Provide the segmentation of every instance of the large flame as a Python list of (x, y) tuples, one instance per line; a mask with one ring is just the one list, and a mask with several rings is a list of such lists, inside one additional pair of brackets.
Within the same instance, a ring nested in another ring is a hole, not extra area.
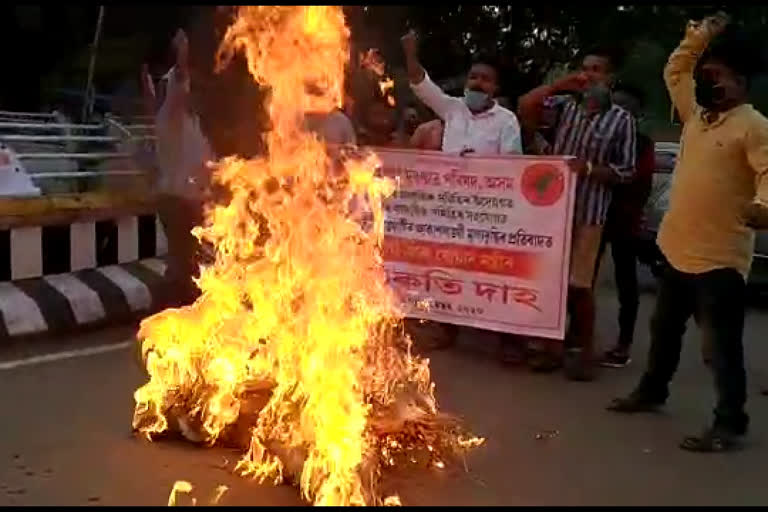
[[(440, 465), (447, 448), (459, 450), (476, 443), (437, 413), (427, 361), (411, 355), (395, 297), (386, 284), (379, 248), (383, 237), (382, 199), (393, 191), (394, 183), (374, 176), (378, 161), (373, 154), (351, 157), (329, 152), (316, 136), (303, 130), (305, 112), (329, 111), (341, 104), (349, 34), (340, 8), (323, 6), (240, 7), (220, 46), (219, 66), (226, 65), (236, 51), (244, 51), (253, 79), (270, 89), (269, 110), (272, 128), (267, 137), (268, 155), (250, 160), (226, 158), (215, 166), (214, 179), (232, 192), (227, 204), (208, 207), (204, 226), (194, 229), (197, 236), (212, 245), (215, 261), (201, 269), (199, 298), (192, 306), (164, 311), (142, 322), (139, 334), (149, 382), (135, 392), (134, 427), (148, 437), (172, 430), (203, 444), (232, 442), (248, 449), (238, 466), (239, 472), (276, 483), (292, 476), (307, 500), (323, 505), (399, 503), (395, 495), (382, 499), (375, 488), (380, 467), (395, 464), (398, 454), (416, 461), (415, 451), (429, 452), (431, 465)], [(362, 219), (354, 199), (365, 197), (373, 222)]]

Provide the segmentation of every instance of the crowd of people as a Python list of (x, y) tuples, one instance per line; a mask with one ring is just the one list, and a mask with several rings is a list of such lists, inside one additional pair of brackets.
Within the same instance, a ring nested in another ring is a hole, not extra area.
[[(499, 97), (499, 69), (489, 60), (477, 60), (468, 71), (463, 96), (446, 95), (420, 64), (417, 37), (412, 31), (401, 39), (411, 91), (435, 116), (425, 120), (421, 106), (408, 105), (399, 116), (384, 96), (356, 106), (350, 94), (342, 109), (307, 116), (308, 127), (329, 143), (403, 147), (452, 153), (560, 155), (572, 156), (570, 167), (577, 176), (567, 309), (571, 320), (564, 344), (508, 335), (501, 340), (501, 356), (506, 363), (527, 363), (535, 371), (551, 371), (562, 367), (567, 378), (577, 381), (594, 380), (596, 366), (622, 367), (629, 363), (638, 313), (637, 242), (654, 169), (654, 145), (649, 135), (637, 131), (645, 101), (640, 89), (617, 79), (622, 57), (612, 49), (598, 47), (583, 51), (580, 69), (554, 83), (540, 86), (519, 98), (516, 110)], [(666, 259), (650, 327), (651, 346), (646, 371), (632, 394), (609, 403), (608, 409), (622, 414), (654, 410), (667, 400), (669, 384), (677, 368), (685, 325), (692, 315), (701, 330), (705, 359), (713, 374), (718, 398), (713, 422), (702, 434), (686, 438), (680, 447), (694, 451), (722, 451), (737, 447), (748, 426), (742, 334), (745, 310), (745, 280), (750, 267), (756, 229), (768, 228), (768, 120), (747, 103), (748, 80), (759, 71), (759, 57), (725, 15), (719, 14), (688, 26), (683, 40), (670, 57), (664, 72), (667, 89), (684, 126), (669, 208), (659, 231), (658, 244)], [(188, 232), (197, 220), (202, 195), (200, 170), (211, 152), (199, 127), (189, 86), (195, 75), (187, 66), (187, 41), (181, 31), (175, 41), (176, 65), (166, 77), (165, 94), (160, 100), (146, 71), (143, 82), (148, 111), (157, 115), (159, 185), (166, 203), (160, 213), (169, 241), (169, 273), (173, 279), (188, 279), (194, 259), (194, 241)], [(594, 290), (600, 259), (610, 245), (620, 306), (618, 340), (601, 355), (595, 346), (596, 300)], [(418, 343), (431, 338), (433, 346), (449, 346), (457, 337), (456, 325), (414, 322), (407, 325)]]

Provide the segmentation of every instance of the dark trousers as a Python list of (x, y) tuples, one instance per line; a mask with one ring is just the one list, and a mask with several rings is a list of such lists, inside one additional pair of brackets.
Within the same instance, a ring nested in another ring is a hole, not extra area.
[(162, 298), (166, 306), (176, 306), (191, 303), (198, 297), (199, 291), (192, 279), (199, 274), (199, 255), (200, 243), (191, 233), (192, 229), (202, 223), (202, 202), (180, 196), (164, 194), (159, 197), (158, 211), (166, 236), (168, 244), (166, 279), (167, 285), (166, 296)]
[(638, 242), (634, 237), (617, 235), (606, 229), (602, 239), (595, 274), (595, 280), (599, 272), (599, 265), (607, 245), (610, 244), (612, 257), (614, 265), (614, 274), (619, 304), (619, 333), (618, 344), (621, 348), (629, 349), (633, 343), (635, 326), (638, 314), (639, 304), (639, 292), (637, 272), (637, 256)]
[(744, 410), (746, 399), (746, 379), (742, 339), (744, 323), (746, 286), (742, 275), (732, 268), (719, 269), (701, 274), (688, 274), (677, 271), (667, 264), (659, 281), (659, 288), (655, 310), (651, 320), (651, 342), (647, 369), (641, 380), (636, 393), (658, 402), (664, 402), (669, 394), (668, 386), (679, 364), (683, 336), (688, 319), (693, 316), (702, 332), (702, 336), (711, 346), (712, 354), (711, 368), (714, 373), (717, 401), (714, 411), (715, 425), (728, 429), (738, 434), (746, 433), (749, 419)]

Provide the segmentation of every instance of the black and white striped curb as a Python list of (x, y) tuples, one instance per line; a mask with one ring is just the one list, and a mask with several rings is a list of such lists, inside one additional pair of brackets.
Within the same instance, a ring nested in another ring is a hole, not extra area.
[(37, 278), (0, 282), (0, 340), (25, 336), (62, 333), (83, 327), (116, 322), (156, 310), (161, 306), (159, 299), (165, 286), (164, 274), (166, 265), (162, 258), (149, 258), (118, 265), (107, 265), (73, 272), (47, 275)]
[(61, 225), (17, 227), (0, 231), (0, 281), (13, 281), (131, 262), (144, 259), (162, 256), (167, 252), (167, 241), (157, 215), (130, 215), (108, 220), (76, 222)]

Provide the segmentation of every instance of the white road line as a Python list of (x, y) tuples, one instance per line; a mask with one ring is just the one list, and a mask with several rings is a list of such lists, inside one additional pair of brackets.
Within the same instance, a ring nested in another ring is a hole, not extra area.
[(121, 343), (106, 345), (53, 353), (17, 360), (0, 362), (0, 371), (13, 369), (25, 366), (29, 366), (81, 357), (85, 357), (105, 353), (126, 349), (135, 345), (136, 341), (127, 341)]

